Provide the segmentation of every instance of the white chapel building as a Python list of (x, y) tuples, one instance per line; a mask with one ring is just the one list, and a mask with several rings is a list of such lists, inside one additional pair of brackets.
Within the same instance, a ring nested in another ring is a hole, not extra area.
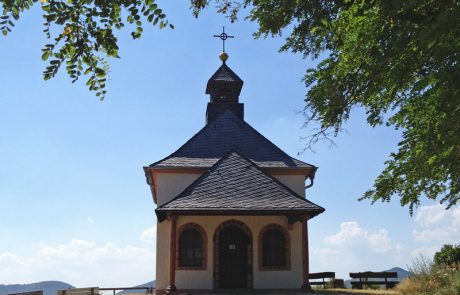
[(207, 83), (206, 92), (210, 97), (206, 112), (206, 125), (172, 154), (144, 168), (156, 207), (157, 223), (156, 294), (175, 293), (200, 294), (232, 290), (270, 291), (280, 290), (291, 291), (308, 289), (309, 258), (308, 251), (308, 221), (325, 210), (305, 198), (306, 180), (312, 185), (317, 167), (291, 157), (244, 121), (244, 105), (238, 100), (244, 82), (226, 65), (227, 56), (224, 52), (221, 56), (222, 64)]

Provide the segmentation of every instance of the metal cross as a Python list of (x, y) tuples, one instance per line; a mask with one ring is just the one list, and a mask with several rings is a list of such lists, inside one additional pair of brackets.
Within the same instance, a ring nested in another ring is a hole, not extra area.
[(223, 27), (223, 32), (219, 35), (214, 35), (214, 37), (218, 37), (222, 40), (223, 44), (223, 52), (225, 52), (225, 40), (227, 40), (229, 38), (234, 38), (234, 36), (227, 35), (225, 32), (225, 27)]

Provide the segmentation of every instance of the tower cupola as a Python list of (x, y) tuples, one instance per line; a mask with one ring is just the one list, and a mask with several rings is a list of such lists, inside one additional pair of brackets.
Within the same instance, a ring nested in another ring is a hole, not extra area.
[(226, 61), (228, 58), (228, 54), (223, 51), (220, 57), (223, 63), (220, 68), (216, 71), (208, 81), (206, 89), (206, 94), (210, 94), (211, 98), (211, 102), (223, 101), (232, 102), (237, 102), (243, 85), (243, 81), (227, 66)]
[(226, 61), (229, 55), (225, 52), (221, 52), (220, 59), (222, 60), (222, 64), (219, 68), (211, 77), (208, 81), (205, 93), (210, 95), (210, 101), (207, 106), (206, 119), (207, 124), (211, 122), (219, 115), (228, 109), (232, 110), (242, 121), (244, 118), (244, 105), (239, 102), (239, 97), (244, 82), (227, 66)]

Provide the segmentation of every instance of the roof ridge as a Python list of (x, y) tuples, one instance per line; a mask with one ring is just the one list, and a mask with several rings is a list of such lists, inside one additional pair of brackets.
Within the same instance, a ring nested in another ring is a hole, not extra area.
[(231, 76), (235, 76), (232, 78), (235, 78), (235, 81), (239, 81), (243, 82), (243, 81), (229, 66), (225, 63), (223, 63), (216, 71), (211, 77), (209, 80), (211, 80), (216, 79), (220, 71), (224, 70), (228, 71)]
[[(265, 142), (270, 145), (270, 148), (274, 149), (278, 153), (283, 156), (292, 161), (297, 161), (307, 165), (315, 169), (317, 167), (309, 163), (297, 159), (292, 157), (285, 152), (270, 140), (254, 128), (247, 122), (244, 120), (240, 120), (231, 110), (227, 109), (227, 110), (217, 116), (217, 118), (211, 123), (207, 125), (202, 128), (194, 135), (177, 149), (172, 153), (168, 156), (164, 158), (149, 165), (148, 167), (153, 167), (169, 159), (176, 157), (180, 157), (178, 153), (188, 145), (193, 143), (195, 140), (197, 138), (209, 128), (218, 122), (224, 115), (229, 116), (234, 120), (238, 120), (238, 123), (240, 123), (247, 128), (261, 140)], [(295, 168), (289, 166), (285, 168)]]
[[(164, 161), (168, 159), (173, 157), (179, 150), (185, 146), (195, 138), (206, 129), (209, 125), (209, 124), (203, 127), (196, 133), (172, 153), (168, 156), (149, 165), (149, 167), (152, 167), (159, 163)], [(216, 119), (222, 115), (223, 113), (216, 118)]]
[[(294, 159), (296, 158), (291, 157), (290, 155), (285, 152), (275, 144), (269, 139), (262, 134), (253, 127), (250, 124), (243, 120), (244, 125), (245, 124), (254, 131), (255, 131), (255, 133), (265, 140), (272, 144), (276, 149), (288, 157), (292, 159)], [(311, 164), (305, 162), (301, 160), (296, 159), (314, 168), (318, 168), (317, 167)]]
[(260, 174), (271, 181), (275, 185), (286, 191), (290, 195), (312, 206), (316, 207), (315, 212), (317, 213), (312, 216), (319, 214), (325, 210), (324, 208), (314, 203), (303, 197), (288, 187), (277, 179), (271, 175), (262, 170), (258, 165), (248, 158), (241, 154), (235, 150), (229, 150), (224, 156), (219, 159), (216, 163), (175, 197), (169, 201), (157, 207), (156, 212), (158, 216), (159, 213), (164, 214), (164, 210), (169, 211), (168, 208), (163, 208), (173, 202), (181, 199), (188, 196), (188, 193), (191, 193), (191, 190), (195, 188), (200, 184), (215, 171), (219, 168), (222, 163), (233, 155), (234, 155), (244, 163), (249, 164), (253, 168), (255, 168), (255, 173)]
[(223, 156), (213, 165), (209, 168), (199, 177), (183, 190), (175, 197), (169, 201), (157, 207), (157, 208), (155, 211), (160, 208), (168, 204), (177, 199), (180, 199), (181, 195), (183, 195), (183, 193), (193, 185), (197, 183), (203, 179), (205, 177), (211, 173), (211, 170), (214, 170), (224, 159), (229, 157), (230, 154), (231, 156), (232, 151), (229, 151), (228, 153)]
[(245, 160), (249, 162), (259, 171), (267, 176), (283, 187), (291, 193), (295, 195), (295, 196), (299, 198), (315, 205), (323, 209), (325, 209), (324, 208), (314, 203), (303, 197), (284, 184), (279, 180), (273, 176), (266, 172), (261, 169), (258, 165), (248, 158), (247, 158), (243, 155), (239, 154), (241, 153), (236, 152), (237, 156), (238, 155)]

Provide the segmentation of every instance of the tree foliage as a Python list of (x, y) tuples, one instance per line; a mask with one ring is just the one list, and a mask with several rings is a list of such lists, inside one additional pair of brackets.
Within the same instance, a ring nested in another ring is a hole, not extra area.
[(90, 91), (94, 91), (102, 100), (106, 93), (106, 82), (109, 70), (108, 57), (118, 58), (118, 51), (117, 38), (113, 31), (119, 30), (127, 24), (131, 24), (134, 28), (131, 34), (133, 39), (141, 38), (143, 30), (143, 21), (163, 28), (167, 26), (172, 28), (163, 12), (153, 0), (114, 0), (110, 1), (98, 0), (40, 0), (1, 0), (0, 2), (3, 12), (0, 18), (0, 31), (6, 36), (24, 11), (39, 3), (43, 12), (44, 24), (44, 33), (51, 42), (45, 45), (42, 50), (42, 60), (49, 62), (43, 73), (44, 80), (52, 78), (57, 74), (61, 66), (65, 66), (67, 72), (73, 82), (77, 81), (82, 74), (89, 76), (86, 83)]
[[(360, 199), (389, 202), (392, 197), (399, 196), (401, 205), (408, 205), (411, 214), (423, 197), (446, 203), (448, 209), (460, 201), (460, 2), (456, 0), (308, 0), (191, 0), (191, 7), (195, 16), (211, 5), (235, 22), (243, 10), (247, 12), (246, 19), (259, 25), (255, 38), (286, 34), (286, 42), (280, 50), (303, 54), (320, 60), (317, 67), (306, 71), (304, 78), (307, 89), (304, 112), (306, 123), (317, 122), (321, 126), (312, 133), (308, 147), (320, 140), (333, 138), (338, 135), (348, 120), (353, 108), (363, 108), (367, 114), (367, 121), (371, 126), (386, 125), (402, 131), (402, 137), (396, 152), (391, 153), (384, 169), (375, 181), (373, 187)], [(103, 98), (108, 68), (107, 57), (118, 57), (117, 41), (113, 31), (129, 23), (136, 27), (131, 36), (135, 39), (141, 37), (143, 20), (161, 27), (168, 25), (165, 15), (153, 0), (116, 0), (112, 1), (94, 0), (41, 0), (45, 21), (45, 32), (52, 42), (43, 48), (43, 59), (50, 62), (44, 73), (45, 80), (53, 77), (63, 63), (74, 82), (84, 73), (90, 76), (86, 84)], [(1, 0), (3, 11), (0, 21), (0, 30), (6, 35), (22, 12), (38, 0)], [(54, 27), (57, 32), (55, 37), (50, 33)]]
[(434, 263), (441, 266), (444, 265), (456, 265), (460, 264), (460, 245), (455, 245), (445, 244), (441, 249), (441, 250), (435, 253), (434, 258)]
[[(409, 205), (410, 214), (423, 196), (446, 203), (448, 208), (458, 203), (460, 198), (460, 2), (456, 0), (423, 0), (323, 1), (317, 0), (301, 1), (268, 0), (244, 1), (216, 0), (218, 10), (235, 20), (243, 7), (250, 7), (247, 19), (258, 23), (260, 29), (255, 33), (256, 37), (276, 36), (287, 33), (286, 42), (280, 50), (293, 52), (322, 59), (316, 68), (307, 70), (304, 79), (307, 88), (305, 114), (306, 123), (317, 122), (320, 127), (311, 135), (309, 146), (321, 139), (330, 139), (338, 135), (348, 120), (352, 109), (356, 107), (363, 108), (367, 114), (367, 121), (371, 126), (386, 125), (400, 130), (403, 134), (397, 151), (391, 154), (385, 168), (377, 178), (372, 189), (366, 192), (361, 199), (388, 202), (394, 196), (399, 196), (401, 205)], [(195, 2), (195, 14), (199, 13), (210, 1), (199, 1)]]

